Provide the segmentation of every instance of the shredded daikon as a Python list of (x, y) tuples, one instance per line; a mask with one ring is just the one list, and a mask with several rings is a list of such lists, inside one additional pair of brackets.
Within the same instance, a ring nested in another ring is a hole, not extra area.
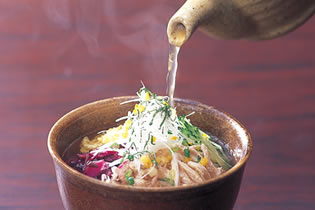
[[(168, 104), (168, 97), (158, 96), (143, 86), (137, 93), (138, 98), (127, 101), (121, 103), (122, 107), (125, 103), (138, 102), (134, 107), (133, 111), (129, 111), (127, 115), (115, 120), (117, 121), (125, 120), (124, 124), (111, 132), (102, 132), (102, 135), (107, 135), (107, 138), (115, 138), (114, 142), (108, 142), (90, 152), (95, 154), (106, 151), (110, 148), (111, 150), (116, 151), (120, 158), (109, 163), (109, 167), (113, 167), (118, 166), (118, 170), (125, 164), (133, 163), (133, 166), (128, 166), (136, 171), (127, 170), (125, 176), (127, 183), (137, 185), (134, 178), (137, 180), (149, 179), (148, 176), (155, 169), (159, 170), (161, 166), (168, 165), (168, 170), (172, 172), (172, 176), (164, 177), (159, 181), (167, 181), (170, 185), (179, 186), (180, 182), (179, 160), (182, 164), (186, 161), (193, 161), (198, 162), (201, 158), (200, 156), (192, 158), (189, 151), (189, 146), (205, 144), (211, 153), (211, 160), (219, 160), (215, 163), (225, 169), (230, 167), (226, 157), (216, 157), (222, 154), (222, 148), (218, 144), (211, 142), (209, 136), (191, 124), (189, 120), (184, 116), (177, 116), (176, 109)], [(178, 145), (180, 145), (182, 150), (186, 151), (184, 159), (178, 159), (177, 155)], [(164, 157), (156, 156), (157, 153), (163, 149), (170, 152)], [(108, 182), (109, 176), (102, 175), (101, 180)], [(141, 173), (141, 170), (145, 170), (147, 173)], [(193, 112), (188, 115), (195, 114)], [(124, 182), (124, 178), (120, 180)], [(200, 155), (203, 153), (200, 150)]]

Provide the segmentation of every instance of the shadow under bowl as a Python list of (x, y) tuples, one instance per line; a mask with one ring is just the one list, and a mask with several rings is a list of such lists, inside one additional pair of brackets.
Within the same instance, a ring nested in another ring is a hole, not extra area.
[(203, 183), (187, 186), (159, 188), (153, 188), (111, 185), (85, 175), (73, 169), (63, 161), (62, 156), (67, 148), (76, 140), (94, 132), (94, 133), (118, 125), (115, 121), (116, 119), (126, 115), (128, 111), (133, 109), (135, 103), (128, 103), (120, 106), (121, 102), (135, 98), (132, 96), (124, 96), (105, 99), (84, 105), (70, 112), (57, 121), (50, 131), (48, 138), (48, 148), (54, 163), (59, 190), (63, 204), (66, 209), (84, 210), (93, 209), (133, 209), (137, 210), (148, 209), (170, 209), (174, 210), (193, 209), (228, 210), (233, 208), (235, 202), (239, 191), (244, 168), (252, 150), (252, 142), (249, 134), (244, 126), (227, 113), (218, 110), (212, 107), (191, 100), (177, 99), (175, 101), (176, 110), (179, 115), (195, 112), (195, 114), (190, 116), (191, 122), (202, 130), (211, 133), (227, 144), (237, 162), (232, 168), (221, 175)]

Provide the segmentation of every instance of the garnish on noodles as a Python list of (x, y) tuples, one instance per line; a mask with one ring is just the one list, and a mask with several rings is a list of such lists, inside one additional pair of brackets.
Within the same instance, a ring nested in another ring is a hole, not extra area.
[(177, 116), (176, 109), (170, 106), (168, 102), (168, 97), (156, 95), (143, 86), (137, 93), (139, 98), (121, 103), (122, 106), (127, 103), (136, 102), (133, 110), (128, 112), (127, 116), (117, 119), (117, 121), (125, 121), (122, 125), (100, 132), (92, 140), (88, 137), (84, 137), (80, 145), (80, 153), (73, 159), (66, 161), (70, 166), (80, 172), (108, 183), (126, 185), (154, 187), (182, 186), (197, 183), (201, 183), (221, 174), (225, 171), (231, 168), (234, 162), (228, 154), (224, 145), (219, 143), (217, 138), (201, 130), (192, 124), (188, 118), (188, 115)]

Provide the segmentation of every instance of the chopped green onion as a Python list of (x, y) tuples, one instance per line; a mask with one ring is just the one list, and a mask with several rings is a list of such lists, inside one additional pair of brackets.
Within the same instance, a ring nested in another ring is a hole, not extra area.
[(183, 139), (182, 144), (182, 145), (187, 146), (189, 146), (189, 144), (187, 140), (188, 139)]
[(126, 179), (129, 185), (134, 185), (135, 181), (134, 182), (134, 177), (129, 177)]
[(134, 159), (134, 155), (129, 154), (127, 158), (128, 160), (133, 161)]
[(190, 156), (190, 152), (189, 148), (185, 148), (184, 151), (184, 153), (185, 157), (189, 158)]
[(134, 183), (134, 177), (130, 176), (132, 175), (132, 170), (130, 169), (128, 169), (125, 173), (124, 175), (128, 184), (130, 185), (134, 185), (135, 181)]

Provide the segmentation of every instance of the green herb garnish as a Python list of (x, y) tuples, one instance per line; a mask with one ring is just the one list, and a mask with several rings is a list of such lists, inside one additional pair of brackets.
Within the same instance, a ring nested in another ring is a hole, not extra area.
[(127, 157), (128, 160), (133, 161), (134, 159), (134, 155), (129, 154)]
[(125, 173), (124, 175), (126, 180), (129, 185), (134, 185), (135, 181), (134, 183), (134, 177), (130, 176), (132, 175), (132, 170), (130, 169), (128, 169)]
[(189, 148), (185, 148), (184, 151), (184, 153), (185, 157), (189, 158), (190, 156), (190, 152)]
[(134, 182), (134, 177), (129, 177), (128, 176), (127, 181), (129, 185), (134, 185), (135, 181)]
[[(224, 168), (226, 170), (231, 169), (232, 165), (226, 155), (225, 155), (221, 146), (213, 142), (209, 137), (209, 136), (202, 132), (195, 126), (190, 123), (184, 115), (178, 117), (179, 121), (180, 121), (181, 125), (180, 129), (181, 133), (185, 138), (182, 142), (183, 145), (188, 146), (189, 146), (190, 142), (194, 142), (196, 141), (201, 144), (204, 144), (207, 148), (209, 152), (211, 161), (218, 164), (219, 166)], [(204, 138), (203, 135), (207, 135), (207, 138)]]
[(187, 146), (189, 146), (189, 144), (187, 140), (187, 139), (184, 138), (182, 142), (182, 145)]

